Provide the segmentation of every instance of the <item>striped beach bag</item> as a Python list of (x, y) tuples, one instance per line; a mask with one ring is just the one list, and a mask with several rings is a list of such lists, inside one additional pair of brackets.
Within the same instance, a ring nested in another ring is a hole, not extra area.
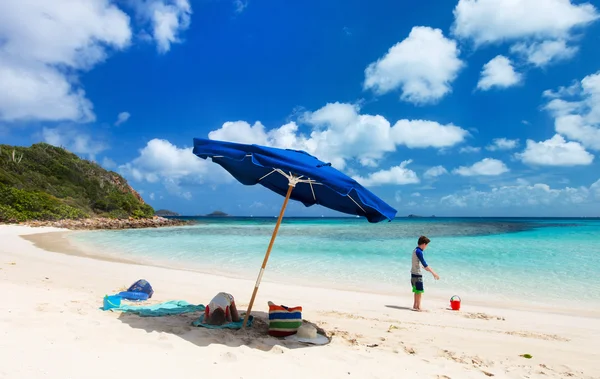
[(269, 307), (269, 325), (268, 334), (277, 337), (284, 337), (297, 333), (298, 329), (302, 324), (302, 306), (292, 307), (288, 307), (281, 305), (277, 305), (269, 301), (268, 303)]

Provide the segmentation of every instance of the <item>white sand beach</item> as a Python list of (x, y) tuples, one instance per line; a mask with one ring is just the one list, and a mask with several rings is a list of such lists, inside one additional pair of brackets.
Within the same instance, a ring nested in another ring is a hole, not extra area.
[[(177, 299), (205, 305), (216, 292), (227, 291), (234, 295), (241, 310), (247, 307), (254, 281), (78, 256), (77, 250), (55, 242), (45, 248), (63, 253), (44, 250), (44, 241), (34, 243), (19, 236), (64, 231), (60, 229), (0, 225), (0, 378), (187, 378), (210, 377), (241, 378), (553, 378), (600, 378), (600, 310), (589, 309), (585, 312), (565, 310), (513, 309), (509, 303), (493, 307), (464, 302), (459, 312), (448, 310), (449, 302), (425, 297), (424, 304), (430, 311), (425, 313), (411, 312), (412, 296), (400, 283), (398, 297), (274, 283), (263, 280), (253, 311), (257, 321), (255, 327), (243, 331), (196, 328), (190, 324), (199, 314), (162, 317), (143, 317), (101, 310), (103, 296), (123, 290), (137, 279), (146, 278), (156, 290), (150, 303)], [(303, 318), (323, 328), (333, 340), (326, 346), (310, 346), (269, 337), (264, 330), (268, 301), (291, 306), (303, 305)]]

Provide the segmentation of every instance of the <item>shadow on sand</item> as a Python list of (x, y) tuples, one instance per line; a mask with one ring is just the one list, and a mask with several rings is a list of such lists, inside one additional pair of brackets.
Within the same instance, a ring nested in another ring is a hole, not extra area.
[[(243, 330), (221, 329), (210, 329), (193, 326), (192, 322), (200, 318), (201, 312), (195, 312), (186, 314), (157, 317), (141, 317), (135, 314), (121, 313), (117, 319), (133, 328), (144, 330), (149, 333), (155, 332), (172, 334), (199, 346), (208, 346), (212, 344), (219, 344), (231, 347), (239, 347), (243, 345), (257, 350), (269, 351), (276, 346), (283, 346), (290, 349), (313, 347), (319, 347), (315, 345), (291, 341), (281, 338), (272, 337), (268, 335), (268, 314), (264, 312), (252, 311), (254, 318), (252, 327)], [(319, 334), (327, 335), (330, 342), (331, 338), (324, 330), (313, 323), (303, 320), (303, 324), (309, 324), (315, 327)], [(244, 313), (240, 313), (240, 317), (244, 318)]]
[(384, 305), (388, 308), (396, 309), (399, 310), (403, 310), (414, 311), (413, 308), (409, 307), (402, 306), (390, 305)]

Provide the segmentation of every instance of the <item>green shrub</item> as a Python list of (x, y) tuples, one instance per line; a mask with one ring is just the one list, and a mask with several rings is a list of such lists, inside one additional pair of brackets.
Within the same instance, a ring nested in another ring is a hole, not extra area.
[(153, 217), (154, 209), (137, 198), (132, 192), (125, 179), (116, 173), (107, 171), (95, 163), (87, 160), (83, 160), (66, 150), (42, 143), (26, 147), (15, 147), (7, 145), (0, 145), (0, 222), (33, 220), (72, 219), (105, 215), (117, 218), (126, 218), (131, 217), (142, 218)]
[(5, 205), (0, 204), (0, 222), (10, 223), (14, 223), (18, 222), (25, 221), (23, 216), (10, 207)]
[(110, 212), (109, 212), (108, 216), (109, 218), (120, 219), (125, 219), (129, 218), (129, 214), (123, 210), (119, 210), (114, 210)]

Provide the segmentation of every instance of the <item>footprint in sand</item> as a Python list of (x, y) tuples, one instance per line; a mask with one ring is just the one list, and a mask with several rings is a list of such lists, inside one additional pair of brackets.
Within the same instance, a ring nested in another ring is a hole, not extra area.
[(181, 326), (177, 327), (173, 327), (168, 331), (171, 333), (180, 336), (185, 334), (191, 330), (191, 328), (189, 327), (184, 327)]
[(59, 309), (55, 306), (49, 303), (38, 303), (36, 309), (36, 311), (43, 312), (53, 312), (58, 310)]
[(357, 336), (351, 336), (347, 331), (339, 330), (336, 326), (335, 331), (331, 331), (331, 337), (335, 336), (340, 337), (345, 340), (349, 342), (353, 345), (357, 345), (358, 343), (357, 339), (355, 337)]
[(226, 362), (233, 362), (237, 361), (237, 357), (234, 353), (230, 352), (226, 352), (226, 353), (221, 354), (221, 361)]
[(443, 356), (449, 359), (461, 364), (470, 365), (481, 370), (485, 375), (489, 376), (493, 376), (495, 375), (488, 372), (480, 368), (485, 367), (489, 367), (493, 362), (485, 361), (481, 358), (477, 356), (470, 356), (462, 355), (460, 356), (454, 352), (447, 350), (443, 350), (444, 355)]
[(416, 350), (414, 348), (407, 346), (402, 342), (401, 343), (402, 347), (405, 353), (412, 355), (416, 355)]
[(462, 315), (464, 316), (463, 317), (471, 319), (494, 320), (506, 321), (504, 317), (495, 316), (483, 313), (466, 313)]
[(505, 332), (505, 334), (522, 337), (529, 338), (533, 338), (545, 340), (552, 340), (556, 341), (567, 342), (571, 340), (557, 335), (544, 334), (532, 332), (510, 331), (507, 332)]
[(453, 352), (448, 350), (444, 350), (443, 353), (444, 353), (443, 356), (448, 359), (449, 359), (458, 363), (467, 364), (468, 362), (464, 359)]

